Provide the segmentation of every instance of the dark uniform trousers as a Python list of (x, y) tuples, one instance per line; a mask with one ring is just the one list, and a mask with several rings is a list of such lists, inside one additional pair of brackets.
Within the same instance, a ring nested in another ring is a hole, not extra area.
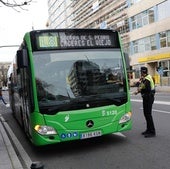
[(146, 130), (149, 132), (154, 133), (155, 133), (155, 129), (153, 120), (152, 115), (152, 107), (154, 100), (154, 94), (151, 93), (151, 94), (146, 93), (148, 94), (144, 94), (142, 95), (143, 101), (143, 107), (144, 111), (143, 109), (145, 120), (146, 118), (147, 128)]

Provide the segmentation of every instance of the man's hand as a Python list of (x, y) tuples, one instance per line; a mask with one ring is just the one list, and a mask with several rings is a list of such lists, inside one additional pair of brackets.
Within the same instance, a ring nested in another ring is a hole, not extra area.
[(136, 95), (140, 92), (136, 91), (132, 94)]

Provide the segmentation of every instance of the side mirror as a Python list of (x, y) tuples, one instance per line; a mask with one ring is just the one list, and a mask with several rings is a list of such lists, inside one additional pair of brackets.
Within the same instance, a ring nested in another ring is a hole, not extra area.
[(27, 50), (25, 49), (20, 49), (22, 50), (18, 50), (17, 53), (17, 63), (18, 69), (27, 67), (28, 65), (28, 59)]

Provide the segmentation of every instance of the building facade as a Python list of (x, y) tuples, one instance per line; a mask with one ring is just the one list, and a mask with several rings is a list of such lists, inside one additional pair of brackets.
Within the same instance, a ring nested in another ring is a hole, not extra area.
[(156, 0), (152, 1), (144, 0), (134, 0), (128, 2), (128, 13), (130, 32), (127, 34), (130, 38), (128, 48), (131, 64), (135, 70), (133, 78), (139, 78), (140, 73), (140, 67), (144, 65), (148, 67), (150, 73), (155, 79), (155, 83), (166, 86), (170, 86), (170, 9), (169, 11), (170, 4), (170, 0)]
[(72, 7), (71, 5), (72, 1), (70, 0), (48, 0), (48, 6), (49, 20), (49, 24), (48, 22), (49, 28), (67, 28), (72, 27)]
[(155, 0), (153, 1), (143, 0), (82, 0), (48, 0), (49, 10), (49, 28), (98, 28), (103, 29), (107, 28), (119, 31), (122, 39), (124, 50), (129, 56), (130, 60), (130, 64), (134, 70), (131, 74), (131, 79), (132, 83), (139, 79), (140, 73), (140, 67), (144, 65), (148, 67), (150, 74), (155, 78), (155, 82), (158, 84), (170, 86), (170, 11), (168, 8), (170, 5), (170, 0)]
[(11, 63), (5, 62), (1, 62), (0, 65), (0, 87), (7, 86), (7, 74), (10, 64)]

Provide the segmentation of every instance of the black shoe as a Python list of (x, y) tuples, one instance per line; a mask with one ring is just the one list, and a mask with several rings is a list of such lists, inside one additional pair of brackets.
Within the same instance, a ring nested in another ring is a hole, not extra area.
[(157, 135), (154, 133), (147, 133), (143, 136), (146, 138), (155, 137)]
[(146, 131), (145, 131), (140, 134), (144, 135), (148, 133), (147, 129)]

